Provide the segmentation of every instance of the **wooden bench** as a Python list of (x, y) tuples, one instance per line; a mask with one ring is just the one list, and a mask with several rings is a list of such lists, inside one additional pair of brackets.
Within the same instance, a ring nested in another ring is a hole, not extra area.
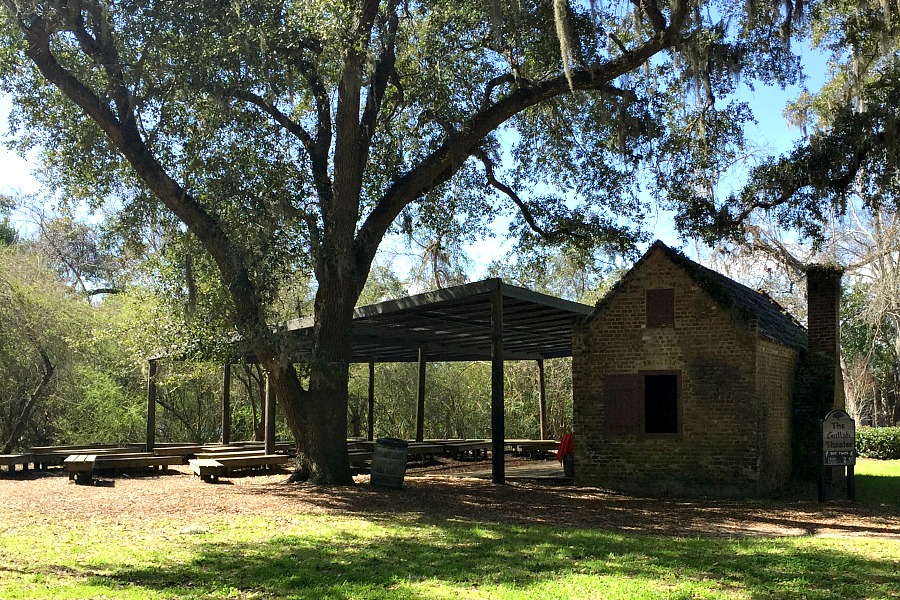
[(74, 481), (81, 484), (90, 484), (92, 480), (92, 474), (96, 455), (84, 454), (74, 454), (65, 458), (63, 462), (64, 468), (68, 475), (70, 481)]
[(372, 460), (373, 454), (372, 450), (348, 450), (349, 461), (351, 465), (359, 467)]
[(218, 481), (218, 476), (224, 472), (224, 468), (222, 464), (216, 460), (212, 459), (195, 459), (188, 460), (192, 472), (204, 482), (211, 482)]
[(16, 465), (22, 465), (23, 471), (27, 471), (29, 464), (35, 464), (35, 468), (37, 468), (33, 454), (0, 454), (0, 466), (7, 466), (10, 473), (16, 471)]
[(457, 459), (461, 457), (465, 454), (470, 453), (477, 457), (480, 455), (487, 457), (487, 451), (492, 448), (492, 442), (488, 440), (469, 440), (471, 441), (455, 442), (444, 444), (449, 450), (452, 456)]
[(282, 465), (290, 461), (291, 457), (281, 454), (275, 454), (271, 455), (245, 456), (225, 457), (215, 459), (229, 471), (252, 468), (265, 468)]
[(147, 456), (135, 455), (131, 456), (123, 455), (116, 456), (112, 455), (97, 455), (94, 464), (94, 469), (110, 469), (117, 470), (121, 469), (150, 468), (158, 471), (161, 466), (164, 471), (168, 471), (169, 465), (177, 465), (184, 464), (184, 459), (181, 455), (167, 456), (157, 456), (151, 455)]
[(192, 471), (204, 481), (217, 481), (219, 477), (226, 476), (232, 472), (238, 470), (260, 468), (264, 469), (285, 464), (292, 458), (283, 454), (264, 455), (266, 454), (256, 455), (221, 457), (213, 459), (209, 458), (196, 458), (188, 461)]
[(83, 448), (79, 447), (70, 450), (62, 449), (53, 449), (58, 447), (37, 447), (30, 450), (34, 457), (34, 462), (38, 468), (43, 468), (49, 466), (54, 466), (63, 465), (66, 458), (73, 455), (92, 455), (130, 453), (135, 453), (134, 448), (118, 446), (102, 445), (98, 447), (87, 446)]
[(35, 446), (30, 448), (29, 451), (34, 454), (41, 454), (56, 453), (60, 452), (68, 454), (72, 454), (87, 450), (100, 449), (121, 448), (121, 446), (114, 444), (95, 444), (93, 445), (70, 445), (48, 446)]
[(197, 454), (203, 452), (203, 446), (199, 445), (180, 445), (178, 446), (174, 446), (154, 447), (153, 453), (158, 456), (174, 456), (189, 457)]
[(559, 441), (549, 440), (510, 439), (512, 440), (505, 440), (505, 445), (517, 454), (533, 456), (557, 451), (559, 445)]
[(423, 460), (433, 458), (435, 454), (444, 454), (448, 448), (445, 445), (414, 442), (409, 442), (407, 450), (408, 456), (410, 460), (417, 458)]
[(196, 454), (194, 458), (203, 460), (210, 459), (242, 457), (264, 456), (265, 452), (262, 450), (244, 450), (242, 451), (231, 451), (205, 452)]
[[(294, 456), (296, 455), (296, 445), (292, 442), (285, 442), (283, 441), (274, 443), (274, 449), (275, 453), (282, 453)], [(232, 447), (240, 447), (246, 450), (264, 450), (264, 442), (248, 441), (241, 441), (239, 442), (235, 442), (229, 446)]]

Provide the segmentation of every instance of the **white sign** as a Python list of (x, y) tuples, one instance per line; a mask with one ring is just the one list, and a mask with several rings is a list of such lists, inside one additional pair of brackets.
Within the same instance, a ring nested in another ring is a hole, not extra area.
[(855, 465), (856, 452), (855, 447), (855, 422), (847, 413), (841, 410), (831, 410), (822, 422), (822, 447), (823, 451), (822, 464), (826, 466), (850, 466)]

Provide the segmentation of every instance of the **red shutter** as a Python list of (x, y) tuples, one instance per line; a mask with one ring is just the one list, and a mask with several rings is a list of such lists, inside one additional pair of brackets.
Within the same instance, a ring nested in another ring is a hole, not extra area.
[(674, 289), (650, 289), (646, 290), (646, 325), (650, 327), (674, 325)]
[(606, 398), (605, 406), (606, 428), (611, 434), (631, 434), (643, 432), (643, 377), (636, 375), (608, 375), (605, 380)]

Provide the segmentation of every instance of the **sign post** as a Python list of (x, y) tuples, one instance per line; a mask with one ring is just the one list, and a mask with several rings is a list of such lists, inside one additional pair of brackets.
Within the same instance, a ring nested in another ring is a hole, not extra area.
[(820, 469), (819, 486), (819, 502), (825, 502), (827, 493), (826, 469), (834, 466), (847, 468), (847, 489), (848, 499), (855, 500), (855, 476), (854, 471), (856, 455), (855, 442), (855, 421), (845, 412), (841, 410), (831, 410), (822, 421), (821, 456), (822, 465)]

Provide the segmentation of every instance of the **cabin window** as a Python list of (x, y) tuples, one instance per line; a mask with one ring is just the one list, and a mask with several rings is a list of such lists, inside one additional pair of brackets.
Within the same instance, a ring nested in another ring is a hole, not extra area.
[(679, 429), (678, 408), (678, 378), (676, 374), (656, 374), (644, 376), (644, 433), (653, 434), (678, 433)]
[(642, 434), (674, 434), (679, 432), (679, 373), (662, 373), (654, 372), (647, 374), (611, 375), (606, 377), (605, 384), (606, 395), (605, 402), (606, 429), (611, 434), (619, 435)]
[(646, 290), (646, 323), (647, 327), (652, 327), (673, 326), (675, 323), (674, 296), (675, 298), (674, 289), (671, 288), (667, 289), (650, 289)]

